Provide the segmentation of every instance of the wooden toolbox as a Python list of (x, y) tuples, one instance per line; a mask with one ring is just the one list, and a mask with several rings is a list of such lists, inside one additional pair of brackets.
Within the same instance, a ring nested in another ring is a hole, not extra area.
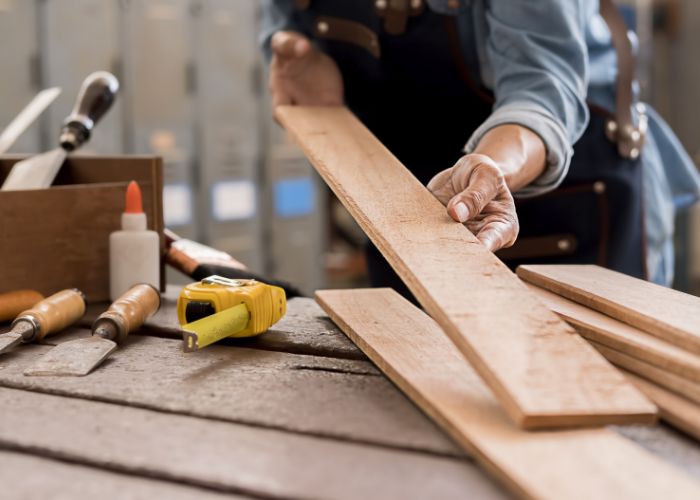
[[(78, 288), (86, 294), (89, 301), (105, 301), (109, 299), (109, 233), (121, 229), (121, 215), (124, 209), (126, 187), (129, 181), (136, 180), (142, 190), (144, 210), (147, 216), (149, 229), (157, 231), (161, 238), (161, 248), (164, 249), (162, 188), (163, 184), (162, 161), (159, 157), (143, 156), (96, 157), (76, 156), (67, 158), (51, 189), (0, 192), (0, 293), (23, 288), (31, 288), (48, 295), (65, 288)], [(0, 160), (0, 185), (7, 176), (13, 164), (24, 158), (20, 156), (2, 156)], [(164, 273), (161, 266), (162, 285)]]

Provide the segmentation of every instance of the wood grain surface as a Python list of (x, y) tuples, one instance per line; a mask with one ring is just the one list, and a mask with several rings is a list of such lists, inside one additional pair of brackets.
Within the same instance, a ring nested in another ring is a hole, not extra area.
[(625, 372), (626, 376), (659, 407), (660, 417), (670, 424), (694, 437), (695, 439), (700, 440), (700, 405), (689, 400), (660, 386), (642, 378), (630, 372)]
[(637, 328), (624, 323), (551, 292), (533, 285), (528, 285), (533, 292), (542, 300), (544, 304), (570, 324), (585, 338), (616, 350), (667, 371), (694, 382), (700, 382), (700, 356), (651, 335)]
[(393, 291), (386, 289), (317, 291), (317, 300), (344, 332), (412, 399), (503, 484), (522, 497), (548, 499), (633, 498), (661, 499), (671, 492), (679, 498), (694, 498), (700, 495), (699, 485), (641, 448), (607, 430), (595, 429), (526, 432), (519, 429), (510, 422), (490, 392), (441, 331), (435, 322)]
[[(18, 347), (14, 352), (0, 356), (0, 386), (95, 400), (205, 418), (252, 424), (292, 432), (323, 436), (403, 449), (412, 449), (452, 456), (462, 455), (460, 449), (419, 411), (368, 361), (340, 359), (214, 345), (193, 354), (182, 353), (182, 340), (132, 335), (104, 363), (87, 377), (63, 377), (57, 376), (27, 377), (22, 374), (41, 355), (51, 349), (51, 345), (29, 344)], [(89, 335), (87, 330), (76, 329), (50, 338), (51, 342), (60, 343)]]
[(57, 500), (100, 499), (121, 500), (152, 499), (185, 500), (242, 500), (252, 497), (209, 491), (204, 489), (150, 478), (127, 476), (122, 473), (103, 470), (90, 466), (80, 465), (14, 452), (0, 450), (0, 480), (3, 498), (15, 500), (39, 500), (46, 499)]
[(662, 339), (700, 354), (700, 298), (593, 265), (528, 265), (518, 267), (517, 273), (523, 280), (556, 293), (585, 306), (641, 329)]
[(301, 146), (313, 165), (425, 308), (487, 383), (516, 424), (527, 429), (647, 421), (653, 419), (654, 407), (565, 323), (543, 306), (514, 275), (463, 226), (451, 220), (438, 200), (345, 108), (283, 107), (276, 108), (276, 116)]
[(596, 349), (612, 363), (626, 370), (636, 374), (680, 395), (700, 404), (700, 384), (695, 383), (684, 378), (628, 355), (624, 353), (595, 342), (590, 342)]
[(229, 492), (249, 494), (257, 498), (322, 498), (345, 499), (372, 498), (414, 499), (435, 498), (463, 499), (466, 491), (475, 498), (504, 499), (504, 493), (471, 462), (421, 453), (399, 451), (353, 443), (299, 435), (256, 427), (170, 414), (103, 403), (0, 388), (0, 405), (3, 409), (0, 445), (20, 450), (32, 451), (105, 469), (121, 471), (128, 474), (182, 482)]

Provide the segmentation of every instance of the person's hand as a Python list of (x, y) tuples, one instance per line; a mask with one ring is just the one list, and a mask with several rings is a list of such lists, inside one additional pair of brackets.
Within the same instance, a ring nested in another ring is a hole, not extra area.
[(343, 104), (343, 83), (341, 74), (336, 64), (330, 57), (314, 48), (308, 39), (301, 34), (290, 31), (281, 31), (274, 34), (271, 40), (272, 57), (269, 80), (269, 89), (271, 94), (273, 106), (289, 104), (298, 105), (323, 105), (327, 106)]
[(482, 154), (469, 154), (464, 156), (452, 167), (437, 174), (428, 184), (428, 188), (447, 208), (448, 213), (454, 220), (465, 224), (470, 231), (491, 251), (511, 246), (516, 240), (519, 230), (519, 224), (513, 198), (500, 168), (490, 157)]

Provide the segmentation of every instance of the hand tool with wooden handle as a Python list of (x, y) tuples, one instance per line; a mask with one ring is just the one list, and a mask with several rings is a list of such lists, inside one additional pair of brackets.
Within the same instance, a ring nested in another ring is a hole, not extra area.
[(0, 354), (7, 352), (20, 343), (36, 342), (51, 334), (59, 332), (78, 321), (86, 312), (86, 302), (84, 294), (76, 289), (68, 289), (57, 293), (39, 302), (29, 309), (20, 313), (12, 324), (11, 331), (0, 336)]
[(80, 90), (75, 106), (71, 114), (65, 121), (60, 134), (60, 147), (16, 163), (2, 186), (1, 190), (16, 190), (41, 189), (50, 187), (54, 180), (68, 153), (76, 150), (89, 140), (93, 128), (109, 109), (114, 101), (119, 87), (118, 79), (108, 72), (101, 71), (93, 73), (86, 78)]
[(166, 228), (164, 232), (166, 243), (165, 263), (196, 281), (202, 280), (214, 275), (237, 280), (254, 280), (278, 287), (283, 288), (287, 299), (295, 297), (303, 297), (302, 293), (296, 286), (291, 283), (258, 275), (250, 270), (243, 264), (227, 253), (188, 239), (181, 238), (172, 231)]
[(0, 154), (3, 154), (9, 150), (15, 142), (35, 121), (55, 100), (61, 94), (61, 90), (58, 86), (43, 90), (37, 94), (3, 130), (0, 136)]
[(227, 337), (249, 337), (262, 334), (283, 317), (286, 311), (286, 297), (283, 289), (253, 280), (235, 280), (213, 275), (199, 282), (186, 286), (180, 294), (177, 305), (178, 317), (183, 329), (184, 351), (190, 353)]
[(24, 372), (25, 375), (83, 376), (88, 374), (108, 357), (127, 338), (128, 334), (140, 328), (160, 307), (160, 293), (149, 284), (140, 284), (134, 286), (117, 299), (108, 309), (96, 319), (92, 326), (92, 336), (62, 343), (55, 347), (35, 364)]
[(27, 289), (28, 290), (18, 290), (0, 294), (0, 323), (13, 320), (23, 311), (28, 309), (44, 299), (43, 295), (36, 291)]

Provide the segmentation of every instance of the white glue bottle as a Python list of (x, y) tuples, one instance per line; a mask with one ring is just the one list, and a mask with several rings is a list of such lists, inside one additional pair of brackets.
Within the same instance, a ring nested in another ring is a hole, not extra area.
[(126, 192), (126, 206), (125, 211), (122, 215), (122, 230), (111, 233), (109, 243), (110, 265), (110, 297), (113, 302), (134, 285), (144, 283), (160, 288), (160, 251), (159, 236), (155, 231), (147, 230), (147, 219), (142, 207), (142, 198), (140, 189), (136, 181), (131, 181)]

